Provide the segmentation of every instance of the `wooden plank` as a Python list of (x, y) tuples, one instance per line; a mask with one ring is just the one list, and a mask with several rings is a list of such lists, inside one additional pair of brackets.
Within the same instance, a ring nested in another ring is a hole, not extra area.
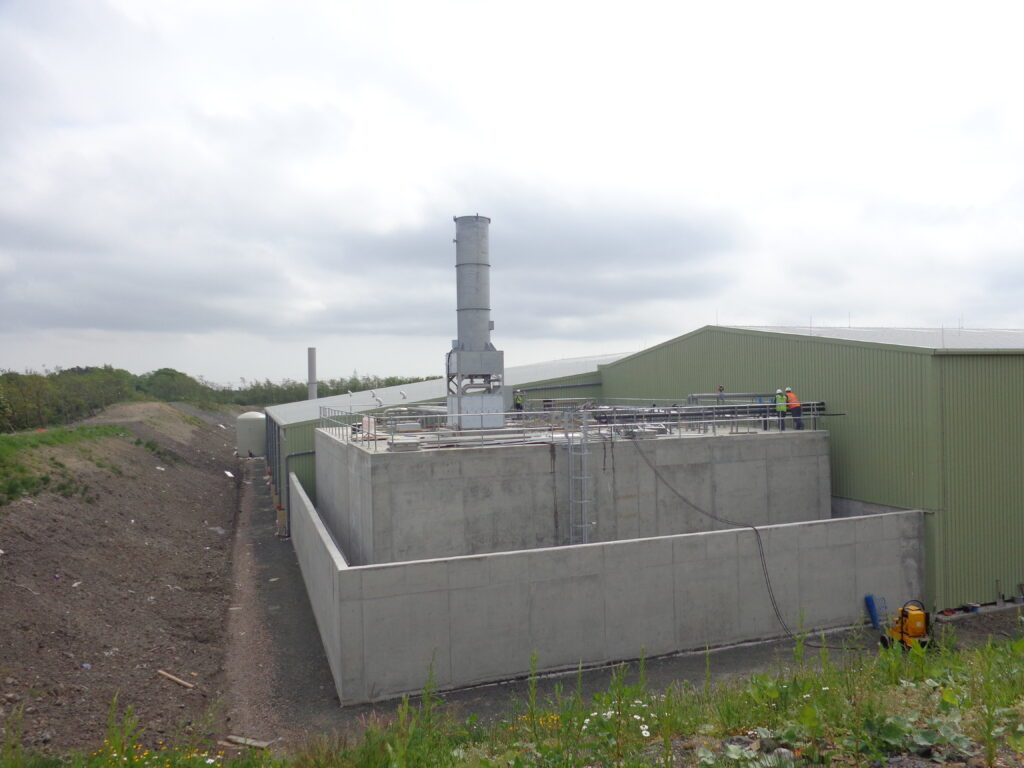
[(227, 735), (225, 740), (234, 744), (262, 749), (269, 747), (274, 741), (262, 741), (234, 735)]
[(175, 676), (159, 668), (157, 672), (164, 677), (182, 686), (190, 689), (195, 688), (195, 685), (189, 682)]

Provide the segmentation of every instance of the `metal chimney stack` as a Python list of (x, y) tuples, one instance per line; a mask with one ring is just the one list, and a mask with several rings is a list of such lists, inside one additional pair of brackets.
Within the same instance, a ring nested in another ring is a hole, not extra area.
[(490, 428), (504, 426), (504, 399), (502, 391), (503, 369), (503, 352), (496, 350), (490, 340), (493, 323), (490, 319), (489, 276), (489, 218), (477, 215), (454, 217), (455, 225), (458, 338), (453, 340), (447, 361), (448, 397), (448, 425), (463, 428)]
[(316, 347), (310, 347), (307, 349), (308, 361), (308, 399), (313, 400), (317, 399), (318, 395), (316, 368)]
[(456, 217), (456, 265), (457, 287), (458, 349), (479, 351), (495, 349), (489, 340), (493, 324), (490, 319), (489, 278), (489, 218), (477, 216)]

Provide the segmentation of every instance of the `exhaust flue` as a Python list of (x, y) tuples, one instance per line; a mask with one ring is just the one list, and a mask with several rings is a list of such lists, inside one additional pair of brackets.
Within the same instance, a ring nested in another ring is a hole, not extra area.
[(504, 425), (503, 366), (503, 352), (496, 350), (490, 340), (491, 331), (489, 278), (490, 266), (489, 243), (489, 218), (478, 215), (455, 217), (456, 231), (457, 339), (453, 340), (447, 361), (449, 425), (465, 428), (499, 427)]

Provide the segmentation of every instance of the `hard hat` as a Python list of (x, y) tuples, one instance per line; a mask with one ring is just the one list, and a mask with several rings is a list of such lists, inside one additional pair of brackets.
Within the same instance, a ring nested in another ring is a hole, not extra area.
[(782, 394), (782, 390), (781, 389), (777, 389), (776, 392), (776, 394)]
[(792, 391), (790, 387), (786, 387), (785, 391), (787, 392), (791, 392)]

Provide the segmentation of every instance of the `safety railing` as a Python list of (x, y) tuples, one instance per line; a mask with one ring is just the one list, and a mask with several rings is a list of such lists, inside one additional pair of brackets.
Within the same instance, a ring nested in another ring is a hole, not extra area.
[[(710, 405), (660, 405), (654, 400), (651, 405), (631, 405), (620, 402), (596, 404), (593, 400), (561, 401), (559, 408), (546, 408), (487, 414), (448, 414), (440, 408), (413, 408), (387, 409), (370, 413), (353, 413), (344, 409), (321, 407), (321, 428), (339, 440), (356, 444), (369, 451), (412, 451), (442, 448), (474, 447), (539, 443), (570, 443), (579, 439), (579, 433), (585, 423), (589, 442), (652, 438), (665, 435), (735, 434), (798, 428), (819, 429), (819, 419), (828, 415), (823, 401), (803, 402), (800, 427), (790, 411), (777, 412), (775, 402), (727, 402)], [(478, 428), (462, 428), (457, 426), (480, 416), (504, 426)]]

